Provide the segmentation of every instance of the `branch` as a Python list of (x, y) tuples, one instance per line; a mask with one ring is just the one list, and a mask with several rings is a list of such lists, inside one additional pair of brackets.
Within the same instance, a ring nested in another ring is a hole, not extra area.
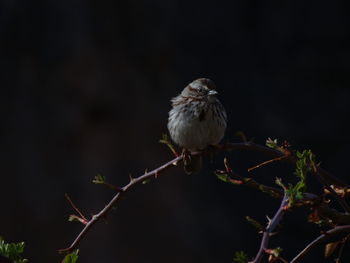
[(87, 224), (88, 220), (86, 218), (82, 213), (77, 207), (71, 199), (67, 193), (66, 192), (65, 196), (69, 203), (72, 207), (79, 215), (81, 217), (79, 217), (75, 215), (71, 215), (69, 221), (77, 220), (84, 224)]
[(263, 234), (263, 236), (259, 250), (253, 262), (253, 263), (257, 263), (261, 262), (266, 250), (268, 249), (268, 245), (270, 237), (272, 233), (281, 220), (285, 212), (288, 205), (288, 197), (285, 193), (280, 206), (273, 218), (269, 223), (266, 229)]
[[(92, 217), (86, 224), (76, 238), (68, 248), (62, 249), (58, 251), (63, 252), (72, 252), (79, 244), (82, 239), (88, 232), (92, 226), (102, 218), (104, 218), (111, 209), (120, 199), (122, 195), (132, 188), (136, 185), (148, 180), (153, 177), (157, 177), (161, 175), (164, 171), (176, 165), (183, 160), (183, 156), (181, 155), (159, 167), (136, 178), (131, 178), (130, 182), (119, 190), (115, 195), (103, 209), (98, 213), (92, 216)], [(209, 150), (200, 151), (191, 153), (191, 155), (201, 155), (212, 154), (213, 152), (217, 152), (237, 150), (250, 150), (264, 153), (276, 157), (286, 156), (283, 152), (264, 146), (256, 144), (252, 142), (244, 142), (242, 143), (229, 143), (221, 145), (215, 146), (214, 149), (210, 148)], [(325, 171), (318, 167), (318, 172), (321, 176), (327, 180), (328, 184), (332, 183), (333, 184), (341, 186), (347, 186), (347, 185)], [(292, 155), (282, 159), (288, 161), (294, 164), (297, 159)]]
[[(323, 169), (319, 166), (311, 168), (311, 173), (316, 176), (316, 177), (320, 182), (334, 197), (340, 205), (344, 210), (345, 212), (350, 213), (350, 208), (348, 204), (335, 192), (331, 185), (343, 186), (344, 187), (349, 188), (349, 185), (343, 182), (339, 179)], [(296, 163), (296, 159), (294, 154), (286, 155), (282, 152), (278, 150), (264, 146), (256, 144), (252, 142), (247, 142), (243, 143), (228, 143), (220, 147), (219, 149), (224, 150), (252, 150), (265, 153), (275, 157), (274, 161), (279, 158), (281, 161), (284, 160), (294, 164)]]
[(131, 178), (129, 183), (123, 187), (121, 189), (102, 210), (98, 213), (92, 216), (92, 217), (87, 223), (73, 242), (68, 248), (62, 249), (58, 252), (72, 252), (78, 245), (81, 240), (88, 232), (93, 225), (102, 218), (106, 216), (106, 215), (112, 208), (120, 199), (123, 194), (136, 185), (141, 183), (153, 177), (158, 177), (161, 173), (173, 166), (177, 165), (178, 162), (182, 161), (183, 156), (179, 156), (159, 167), (136, 178)]
[[(268, 154), (274, 157), (279, 157), (284, 156), (286, 155), (282, 152), (277, 150), (269, 147), (253, 143), (254, 142), (246, 142), (242, 143), (228, 143), (217, 147), (218, 151), (242, 150), (250, 150)], [(320, 167), (318, 167), (317, 171), (324, 180), (326, 180), (327, 184), (331, 185), (332, 184), (340, 186), (349, 187), (349, 185), (339, 179), (331, 174)], [(293, 164), (295, 164), (296, 160), (295, 156), (292, 154), (287, 157), (282, 160), (284, 160), (289, 162)], [(314, 171), (310, 171), (314, 174), (316, 174), (316, 172)]]
[[(236, 185), (240, 185), (250, 187), (261, 191), (268, 194), (273, 197), (281, 199), (284, 195), (283, 189), (262, 184), (253, 179), (249, 177), (244, 177), (235, 172), (230, 169), (229, 171), (225, 171), (217, 170), (215, 173), (219, 179), (232, 184)], [(295, 205), (302, 205), (307, 203), (311, 205), (312, 204), (318, 203), (321, 201), (319, 196), (312, 193), (306, 192), (301, 200), (298, 200)]]
[(293, 263), (300, 262), (301, 259), (312, 249), (322, 242), (323, 242), (341, 233), (350, 233), (350, 225), (346, 225), (342, 226), (338, 226), (333, 228), (334, 229), (329, 230), (318, 237), (314, 240), (301, 251), (290, 263)]

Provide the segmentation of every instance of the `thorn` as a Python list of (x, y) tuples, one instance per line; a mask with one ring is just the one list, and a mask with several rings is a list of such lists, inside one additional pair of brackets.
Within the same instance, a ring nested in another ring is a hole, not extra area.
[(267, 215), (266, 214), (267, 221), (268, 219), (268, 223), (269, 225), (271, 221), (272, 221), (270, 217)]
[(232, 171), (231, 167), (230, 166), (227, 158), (225, 156), (224, 161), (224, 165), (227, 173), (231, 173)]

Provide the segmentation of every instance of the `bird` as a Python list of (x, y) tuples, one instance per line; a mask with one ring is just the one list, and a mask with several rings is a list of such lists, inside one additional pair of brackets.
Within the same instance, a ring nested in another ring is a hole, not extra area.
[[(224, 136), (227, 125), (227, 115), (223, 106), (217, 97), (218, 92), (213, 81), (207, 78), (200, 78), (193, 81), (186, 86), (179, 95), (171, 99), (172, 108), (169, 112), (168, 122), (167, 127), (172, 141), (189, 153), (206, 149), (210, 146), (214, 146), (218, 144)], [(184, 158), (184, 169), (187, 174), (192, 174), (198, 172), (202, 165), (202, 157), (197, 155), (192, 157), (190, 154), (189, 158)]]

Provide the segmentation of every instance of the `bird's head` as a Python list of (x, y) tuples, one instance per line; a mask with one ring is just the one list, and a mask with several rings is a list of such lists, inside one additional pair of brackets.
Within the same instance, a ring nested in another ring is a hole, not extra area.
[(183, 90), (182, 95), (186, 97), (203, 98), (214, 98), (217, 93), (215, 84), (212, 80), (205, 78), (200, 78), (195, 80), (188, 85), (187, 85), (185, 89)]

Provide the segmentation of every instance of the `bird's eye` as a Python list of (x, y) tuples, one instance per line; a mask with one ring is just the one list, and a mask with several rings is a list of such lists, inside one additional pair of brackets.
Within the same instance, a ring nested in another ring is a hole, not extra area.
[(207, 90), (206, 89), (202, 87), (198, 87), (198, 92), (202, 94), (205, 94)]

